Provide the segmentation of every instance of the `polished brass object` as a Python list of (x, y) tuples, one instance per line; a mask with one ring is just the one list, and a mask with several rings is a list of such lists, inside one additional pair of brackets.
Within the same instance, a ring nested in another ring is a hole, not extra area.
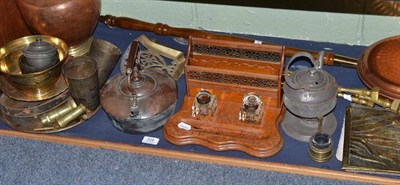
[(239, 120), (241, 121), (250, 122), (254, 122), (259, 123), (263, 115), (264, 110), (263, 109), (263, 103), (261, 99), (257, 94), (253, 93), (249, 93), (245, 95), (243, 99), (242, 106), (239, 113)]
[[(376, 104), (384, 108), (388, 108), (391, 112), (395, 113), (400, 114), (400, 100), (396, 99), (392, 99), (381, 97), (379, 92), (379, 88), (375, 87), (370, 90), (366, 88), (360, 89), (354, 88), (350, 88), (338, 87), (338, 97), (341, 97), (349, 100), (355, 103), (372, 107)], [(350, 94), (350, 95), (346, 95), (345, 93)], [(345, 98), (348, 97), (349, 96), (349, 98)]]
[(87, 118), (87, 116), (83, 116), (87, 111), (86, 107), (82, 104), (79, 104), (78, 106), (74, 108), (66, 114), (61, 117), (57, 119), (56, 120), (57, 125), (62, 128), (67, 126), (70, 123), (76, 119), (82, 116), (82, 117), (85, 121)]
[(69, 98), (65, 104), (56, 108), (55, 109), (40, 116), (40, 119), (43, 124), (44, 125), (48, 125), (52, 123), (56, 120), (68, 113), (77, 106), (75, 102), (72, 98)]
[[(71, 98), (68, 91), (64, 91), (64, 92), (51, 99), (40, 101), (32, 101), (28, 102), (24, 101), (19, 101), (11, 98), (5, 95), (4, 94), (0, 96), (0, 110), (3, 117), (2, 121), (9, 126), (14, 129), (20, 131), (34, 133), (53, 133), (62, 131), (76, 126), (84, 122), (84, 119), (82, 118), (74, 120), (65, 127), (61, 127), (56, 125), (54, 120), (51, 124), (47, 122), (45, 124), (42, 122), (41, 117), (47, 115), (55, 110), (65, 106), (72, 103), (70, 100)], [(87, 117), (93, 116), (95, 112), (88, 112)]]
[(82, 43), (81, 44), (69, 47), (69, 55), (75, 57), (86, 55), (88, 52), (89, 54), (92, 45), (93, 39), (93, 37), (89, 37), (87, 40)]
[[(178, 80), (183, 73), (185, 61), (185, 58), (183, 52), (161, 45), (154, 42), (144, 35), (142, 35), (134, 40), (141, 44), (144, 48), (139, 51), (140, 55), (138, 63), (143, 69), (147, 68), (151, 68), (159, 70), (165, 70), (170, 76), (176, 80)], [(121, 71), (124, 72), (127, 64), (130, 48), (128, 47), (122, 58), (121, 66)]]
[(386, 110), (361, 106), (357, 104), (347, 107), (345, 122), (344, 153), (343, 151), (343, 169), (350, 171), (374, 173), (386, 173), (400, 175), (400, 116)]
[(50, 131), (56, 129), (56, 127), (40, 127), (38, 128), (34, 128), (33, 131), (36, 132)]
[(372, 99), (369, 97), (364, 97), (360, 96), (360, 98), (363, 98), (368, 100), (384, 108), (388, 108), (391, 112), (395, 113), (400, 114), (400, 108), (399, 104), (400, 100), (396, 99), (395, 100), (391, 100), (384, 98)]
[(192, 107), (192, 115), (193, 117), (204, 116), (208, 116), (213, 117), (217, 107), (217, 97), (206, 90), (203, 89), (197, 93), (194, 99)]
[(362, 96), (369, 96), (375, 98), (377, 98), (379, 95), (379, 88), (374, 88), (370, 90), (371, 89), (363, 88), (347, 88), (340, 86), (338, 86), (338, 92), (348, 93), (351, 94), (356, 94)]
[[(68, 53), (68, 47), (65, 42), (58, 38), (50, 36), (38, 35), (33, 35), (20, 38), (7, 43), (4, 47), (0, 48), (0, 70), (5, 80), (2, 80), (3, 85), (2, 89), (6, 95), (8, 95), (16, 99), (26, 101), (37, 101), (52, 98), (67, 89), (66, 85), (55, 83), (61, 78), (61, 68), (67, 57)], [(22, 74), (19, 65), (19, 61), (23, 53), (21, 49), (28, 47), (29, 44), (38, 40), (42, 40), (51, 44), (57, 48), (58, 56), (60, 60), (54, 65), (44, 70), (37, 72), (26, 74)], [(15, 96), (16, 91), (20, 91), (20, 96)]]
[(311, 160), (318, 162), (324, 162), (329, 161), (332, 157), (333, 151), (332, 153), (333, 145), (331, 138), (328, 134), (317, 132), (316, 134), (311, 137), (308, 144), (309, 144), (308, 153)]
[[(369, 101), (368, 101), (364, 99), (359, 98), (353, 95), (350, 95), (350, 97), (351, 101), (358, 104), (367, 106), (371, 107), (375, 104), (373, 102)], [(348, 95), (344, 93), (338, 93), (338, 95), (337, 96), (341, 98), (347, 98)]]

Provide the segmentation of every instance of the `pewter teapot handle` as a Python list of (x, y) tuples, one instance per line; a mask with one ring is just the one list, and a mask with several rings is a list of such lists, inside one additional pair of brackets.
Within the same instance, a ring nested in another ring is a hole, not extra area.
[(292, 56), (285, 68), (285, 83), (287, 83), (287, 85), (293, 89), (302, 89), (307, 88), (306, 85), (302, 86), (301, 87), (294, 83), (292, 77), (291, 79), (288, 73), (290, 65), (296, 61), (294, 60), (300, 57), (304, 57), (309, 58), (315, 69), (321, 69), (322, 67), (324, 56), (324, 51), (321, 51), (319, 54), (318, 60), (314, 60), (312, 55), (310, 53), (306, 52), (299, 52)]

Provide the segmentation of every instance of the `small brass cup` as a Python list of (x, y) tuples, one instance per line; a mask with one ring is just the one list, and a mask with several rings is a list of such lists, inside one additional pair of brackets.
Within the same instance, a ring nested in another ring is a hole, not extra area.
[(324, 133), (317, 133), (311, 137), (309, 141), (309, 146), (308, 153), (311, 160), (318, 162), (324, 162), (329, 161), (332, 157), (333, 152), (332, 151), (333, 147), (332, 144), (333, 144), (331, 139), (329, 135)]

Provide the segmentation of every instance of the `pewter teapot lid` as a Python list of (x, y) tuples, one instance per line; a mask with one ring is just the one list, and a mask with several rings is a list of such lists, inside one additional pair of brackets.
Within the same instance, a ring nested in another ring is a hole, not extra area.
[[(323, 60), (324, 54), (322, 51), (317, 60), (314, 60), (311, 54), (306, 52), (299, 52), (293, 56), (286, 66), (285, 73), (285, 82), (283, 86), (284, 95), (283, 98), (284, 103), (287, 108), (294, 113), (303, 117), (313, 117), (316, 115), (324, 115), (331, 111), (336, 104), (337, 84), (333, 76), (321, 68)], [(299, 57), (306, 57), (313, 63), (313, 67), (296, 70), (289, 76), (289, 66), (296, 61)]]
[[(286, 66), (285, 73), (285, 81), (289, 87), (290, 86), (293, 89), (303, 89), (308, 90), (319, 89), (319, 88), (324, 86), (329, 82), (328, 79), (327, 74), (324, 70), (323, 72), (322, 68), (324, 53), (320, 54), (318, 60), (313, 60), (313, 58), (311, 54), (306, 52), (299, 52), (293, 56), (289, 62)], [(289, 76), (288, 71), (290, 70), (288, 70), (291, 64), (299, 57), (306, 57), (310, 59), (314, 67), (297, 70)]]

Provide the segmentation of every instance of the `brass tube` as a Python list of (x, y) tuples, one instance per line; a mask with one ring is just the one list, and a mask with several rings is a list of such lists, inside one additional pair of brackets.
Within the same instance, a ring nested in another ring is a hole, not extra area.
[[(354, 95), (349, 95), (351, 98), (351, 102), (357, 103), (358, 104), (365, 105), (371, 107), (375, 104), (374, 103), (370, 101), (368, 101), (364, 99), (358, 97), (352, 96)], [(343, 93), (338, 93), (337, 96), (341, 98), (344, 98), (345, 96), (345, 94)]]
[(351, 94), (355, 94), (363, 96), (371, 96), (374, 92), (378, 92), (379, 91), (378, 89), (374, 89), (370, 90), (366, 88), (347, 88), (340, 86), (338, 88), (338, 92), (342, 92)]
[(49, 124), (54, 122), (57, 119), (63, 116), (76, 107), (78, 107), (77, 106), (75, 102), (72, 98), (69, 98), (65, 104), (60, 106), (53, 110), (40, 116), (40, 119), (44, 126), (45, 125), (49, 125)]
[(85, 114), (87, 110), (85, 106), (83, 104), (79, 104), (77, 107), (72, 110), (67, 114), (60, 118), (56, 120), (56, 122), (61, 128), (66, 127), (69, 123), (78, 118), (84, 114)]

